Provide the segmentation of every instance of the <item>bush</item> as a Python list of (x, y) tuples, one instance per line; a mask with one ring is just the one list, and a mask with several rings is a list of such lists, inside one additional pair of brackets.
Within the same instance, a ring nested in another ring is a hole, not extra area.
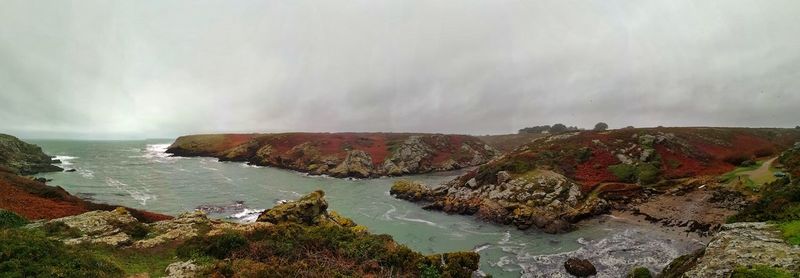
[(627, 277), (632, 278), (651, 278), (652, 274), (648, 268), (642, 267), (638, 267), (631, 270)]
[(639, 182), (644, 185), (651, 184), (657, 182), (660, 178), (660, 169), (655, 164), (649, 163), (641, 163), (637, 168), (637, 174)]
[(61, 241), (50, 239), (40, 232), (34, 230), (14, 229), (0, 230), (0, 277), (122, 277), (124, 272), (113, 264), (98, 258), (92, 254), (78, 249), (72, 249), (64, 245)]
[(767, 266), (762, 265), (758, 265), (751, 268), (741, 267), (737, 267), (731, 274), (730, 278), (790, 278), (794, 276), (788, 272), (784, 270)]
[(53, 221), (51, 222), (47, 222), (43, 224), (42, 229), (46, 234), (48, 236), (74, 238), (80, 237), (82, 233), (78, 229), (71, 227), (63, 222), (57, 221)]
[(204, 256), (208, 256), (223, 260), (236, 251), (242, 249), (248, 245), (248, 241), (243, 235), (236, 233), (226, 233), (221, 235), (209, 237), (195, 237), (185, 242), (180, 246), (178, 248), (176, 252), (179, 257), (183, 259), (190, 259)]
[(788, 178), (782, 178), (764, 186), (759, 200), (749, 205), (736, 214), (728, 218), (728, 222), (752, 222), (775, 221), (781, 222), (797, 220), (800, 219), (800, 187), (797, 183), (791, 184)]
[(741, 165), (743, 162), (751, 159), (751, 156), (746, 154), (740, 153), (735, 153), (737, 154), (732, 154), (728, 155), (723, 158), (723, 161), (732, 165), (737, 166)]
[(27, 220), (15, 213), (10, 211), (0, 209), (0, 229), (21, 227), (29, 222)]
[(755, 157), (764, 157), (771, 156), (775, 154), (775, 150), (772, 148), (763, 148), (756, 150), (754, 153)]
[(636, 171), (636, 167), (632, 165), (626, 164), (619, 164), (615, 165), (612, 165), (607, 168), (621, 181), (626, 182), (634, 182), (637, 180)]

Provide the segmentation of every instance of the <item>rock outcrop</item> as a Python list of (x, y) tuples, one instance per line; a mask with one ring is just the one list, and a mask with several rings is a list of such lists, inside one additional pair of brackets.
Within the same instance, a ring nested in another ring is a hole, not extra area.
[(715, 235), (705, 248), (693, 254), (680, 257), (674, 261), (662, 272), (661, 277), (728, 277), (736, 268), (761, 265), (784, 270), (794, 273), (800, 272), (800, 246), (793, 246), (788, 244), (781, 238), (779, 229), (774, 225), (761, 222), (744, 222), (724, 225), (719, 233)]
[[(480, 255), (473, 252), (457, 252), (425, 256), (397, 243), (389, 235), (373, 235), (349, 219), (327, 209), (328, 204), (322, 191), (315, 191), (296, 200), (278, 205), (266, 211), (254, 223), (236, 223), (210, 219), (201, 211), (184, 213), (176, 218), (147, 224), (140, 222), (126, 209), (121, 207), (111, 211), (96, 211), (45, 221), (38, 221), (16, 229), (14, 233), (35, 235), (51, 242), (34, 248), (50, 248), (63, 253), (67, 249), (99, 253), (92, 258), (99, 261), (97, 265), (104, 263), (102, 256), (107, 256), (118, 263), (142, 265), (149, 272), (163, 272), (168, 277), (309, 277), (371, 277), (385, 275), (404, 277), (418, 277), (428, 275), (439, 277), (470, 277), (478, 268)], [(47, 263), (42, 267), (54, 273), (74, 266)], [(150, 277), (137, 267), (125, 275), (135, 277)], [(0, 277), (20, 270), (13, 267), (0, 269)], [(124, 271), (115, 267), (99, 268), (98, 273)], [(17, 261), (28, 253), (8, 254)], [(167, 269), (153, 269), (153, 265), (161, 265)], [(9, 251), (0, 246), (0, 254)], [(107, 275), (115, 278), (121, 274)]]
[(31, 175), (36, 173), (62, 171), (62, 168), (52, 165), (55, 161), (49, 156), (44, 153), (40, 147), (35, 145), (24, 142), (13, 136), (4, 134), (0, 134), (0, 167), (4, 167), (12, 171), (21, 175)]
[(480, 219), (502, 224), (512, 224), (521, 229), (536, 227), (548, 233), (561, 233), (572, 229), (572, 223), (587, 217), (607, 212), (609, 208), (608, 203), (600, 198), (583, 194), (580, 190), (580, 186), (564, 176), (548, 170), (539, 169), (515, 176), (505, 171), (499, 171), (491, 184), (475, 180), (475, 172), (468, 173), (435, 189), (419, 183), (407, 181), (397, 181), (390, 191), (395, 197), (417, 202), (421, 201), (428, 202), (425, 208), (460, 214), (476, 215)]
[(336, 177), (350, 177), (363, 178), (383, 176), (394, 176), (451, 170), (483, 164), (496, 157), (499, 153), (475, 137), (462, 135), (381, 133), (287, 133), (283, 134), (244, 134), (192, 135), (179, 137), (166, 151), (179, 156), (207, 156), (216, 157), (224, 161), (239, 161), (262, 166), (270, 166), (295, 170), (316, 175), (328, 175)]

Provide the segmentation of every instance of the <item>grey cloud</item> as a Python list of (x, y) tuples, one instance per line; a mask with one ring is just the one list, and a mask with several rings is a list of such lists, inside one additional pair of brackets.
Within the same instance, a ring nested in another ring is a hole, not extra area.
[(795, 111), (800, 99), (800, 32), (800, 1), (782, 1), (462, 1), (25, 1), (5, 1), (0, 16), (0, 131), (31, 137), (157, 137), (202, 132), (303, 131), (412, 131), (480, 134), (513, 132), (520, 127), (559, 122), (587, 127), (602, 119), (614, 127), (667, 125), (766, 126), (792, 127), (799, 124)]

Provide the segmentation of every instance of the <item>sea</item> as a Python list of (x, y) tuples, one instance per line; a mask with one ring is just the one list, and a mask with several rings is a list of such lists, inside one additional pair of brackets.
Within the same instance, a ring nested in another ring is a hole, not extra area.
[(432, 185), (438, 185), (460, 175), (459, 171), (406, 176), (401, 178), (345, 179), (309, 175), (295, 171), (250, 165), (238, 162), (219, 162), (216, 158), (198, 157), (174, 157), (164, 152), (174, 139), (151, 139), (147, 140), (126, 141), (26, 140), (38, 145), (61, 162), (58, 166), (76, 171), (49, 173), (38, 175), (53, 180), (48, 184), (61, 186), (74, 195), (96, 202), (122, 205), (172, 215), (199, 209), (208, 212), (210, 217), (237, 222), (254, 222), (259, 213), (283, 201), (295, 199), (309, 192), (320, 189), (325, 192), (329, 208), (367, 227), (371, 233), (391, 235), (396, 241), (424, 254), (472, 250), (480, 254), (480, 272), (495, 277), (571, 277), (565, 272), (563, 264), (568, 257), (586, 258), (594, 263), (599, 273), (597, 277), (619, 277), (634, 267), (643, 266), (657, 272), (676, 257), (701, 247), (704, 243), (687, 235), (664, 232), (648, 223), (604, 215), (581, 223), (576, 231), (557, 235), (543, 233), (535, 229), (521, 231), (512, 226), (503, 226), (480, 221), (472, 217), (424, 210), (417, 204), (394, 198), (388, 193), (392, 183), (399, 179), (413, 179)]

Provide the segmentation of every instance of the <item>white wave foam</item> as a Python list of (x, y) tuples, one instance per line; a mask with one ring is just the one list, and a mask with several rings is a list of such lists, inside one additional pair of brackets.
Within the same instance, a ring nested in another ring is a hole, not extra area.
[(94, 177), (94, 172), (90, 170), (86, 169), (79, 169), (78, 168), (77, 173), (85, 178), (89, 179), (93, 179)]
[(147, 144), (144, 150), (144, 154), (139, 157), (141, 157), (156, 161), (157, 162), (166, 162), (170, 160), (179, 159), (179, 157), (175, 157), (170, 154), (166, 152), (170, 144)]
[(245, 209), (242, 211), (228, 216), (228, 218), (237, 220), (241, 222), (247, 222), (245, 223), (255, 222), (260, 214), (266, 210), (262, 209)]
[(411, 222), (414, 222), (426, 224), (434, 227), (438, 227), (438, 224), (434, 223), (434, 222), (422, 219), (413, 218), (409, 218), (405, 216), (396, 216), (395, 219)]
[[(54, 159), (53, 157), (54, 160), (58, 160), (61, 162), (60, 165), (65, 165), (63, 166), (72, 165), (71, 159), (72, 160), (76, 159), (80, 157), (78, 157), (63, 155), (56, 155)], [(60, 163), (55, 163), (58, 164)]]
[(134, 187), (119, 181), (110, 177), (106, 177), (106, 184), (111, 187), (113, 187), (119, 190), (127, 193), (134, 199), (138, 201), (142, 206), (146, 206), (147, 200), (155, 200), (157, 196), (145, 193)]

